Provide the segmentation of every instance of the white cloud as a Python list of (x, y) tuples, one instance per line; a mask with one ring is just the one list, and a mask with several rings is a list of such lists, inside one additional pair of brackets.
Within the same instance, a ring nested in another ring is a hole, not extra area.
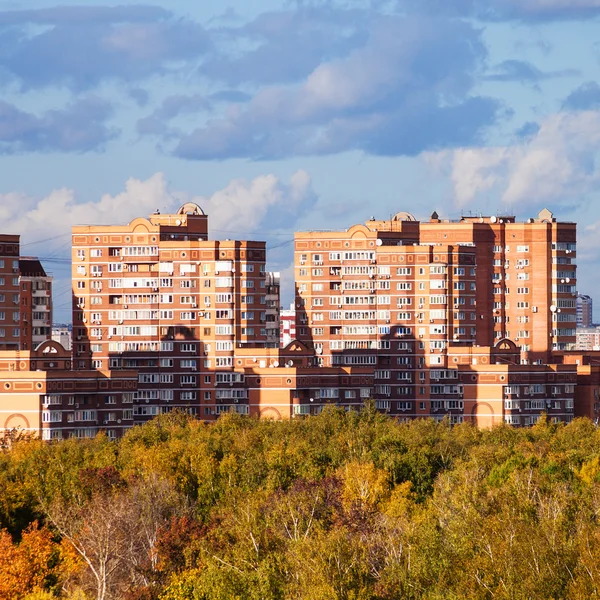
[(227, 186), (208, 197), (193, 197), (187, 192), (171, 191), (165, 175), (159, 172), (144, 180), (132, 178), (126, 181), (124, 191), (113, 196), (106, 193), (97, 201), (80, 202), (74, 190), (65, 188), (51, 191), (46, 197), (40, 199), (16, 192), (0, 194), (0, 218), (4, 222), (3, 232), (8, 233), (20, 233), (24, 242), (68, 233), (73, 225), (124, 224), (140, 216), (146, 216), (159, 209), (163, 212), (174, 211), (182, 204), (190, 200), (198, 202), (209, 216), (209, 225), (217, 229), (227, 229), (250, 233), (255, 227), (271, 224), (285, 216), (287, 220), (287, 228), (291, 228), (301, 212), (313, 205), (317, 198), (312, 189), (310, 176), (305, 171), (299, 170), (291, 176), (289, 184), (272, 174), (259, 176), (250, 181), (239, 179), (232, 180)]
[(138, 216), (146, 215), (154, 211), (157, 207), (172, 206), (176, 204), (175, 196), (168, 191), (166, 179), (162, 173), (157, 173), (145, 181), (131, 178), (125, 183), (125, 190), (115, 196), (105, 194), (98, 201), (79, 202), (74, 190), (66, 188), (51, 191), (46, 197), (40, 199), (17, 193), (0, 194), (0, 215), (4, 222), (4, 232), (21, 234), (23, 241), (32, 241), (38, 237), (45, 238), (69, 232), (72, 226), (90, 224), (116, 224), (125, 223)]
[(291, 176), (289, 184), (285, 184), (272, 174), (257, 177), (250, 182), (240, 179), (233, 180), (223, 189), (216, 192), (208, 198), (200, 197), (194, 199), (205, 211), (209, 216), (209, 227), (216, 230), (251, 231), (264, 223), (274, 226), (292, 227), (300, 213), (314, 204), (316, 197), (312, 190), (310, 177), (307, 172), (300, 170)]
[[(209, 229), (235, 231), (235, 238), (244, 239), (245, 235), (257, 239), (252, 231), (268, 231), (280, 227), (292, 230), (298, 218), (312, 208), (317, 198), (312, 189), (310, 176), (305, 171), (299, 170), (291, 176), (288, 184), (273, 174), (259, 176), (249, 181), (236, 179), (208, 197), (194, 197), (186, 192), (172, 191), (164, 174), (159, 172), (144, 180), (132, 178), (126, 181), (124, 191), (115, 195), (106, 194), (96, 201), (81, 202), (74, 190), (65, 188), (54, 190), (41, 199), (16, 192), (0, 193), (0, 219), (3, 223), (3, 233), (19, 233), (21, 237), (22, 255), (37, 254), (48, 271), (53, 271), (55, 276), (54, 294), (57, 308), (55, 318), (59, 321), (70, 321), (70, 268), (68, 263), (71, 227), (75, 225), (125, 224), (137, 217), (150, 215), (158, 208), (162, 212), (175, 211), (181, 205), (190, 200), (199, 203), (209, 216)], [(216, 231), (215, 238), (229, 236)]]
[(541, 203), (570, 204), (595, 190), (600, 180), (600, 169), (596, 163), (596, 157), (600, 140), (600, 112), (594, 111), (568, 112), (551, 115), (542, 122), (536, 134), (512, 146), (484, 148), (463, 148), (456, 150), (424, 155), (431, 166), (448, 168), (453, 186), (455, 204), (459, 207), (470, 205), (492, 192), (498, 194), (502, 202), (511, 206)]

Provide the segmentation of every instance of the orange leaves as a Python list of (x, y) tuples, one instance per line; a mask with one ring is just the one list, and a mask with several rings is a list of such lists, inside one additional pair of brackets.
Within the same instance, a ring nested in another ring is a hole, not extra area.
[(39, 528), (37, 522), (33, 522), (24, 532), (20, 543), (15, 544), (6, 530), (0, 530), (0, 600), (17, 600), (32, 592), (51, 589), (56, 586), (60, 579), (69, 574), (70, 570), (78, 567), (77, 561), (68, 558), (69, 551), (60, 544), (55, 542), (50, 531), (46, 527)]

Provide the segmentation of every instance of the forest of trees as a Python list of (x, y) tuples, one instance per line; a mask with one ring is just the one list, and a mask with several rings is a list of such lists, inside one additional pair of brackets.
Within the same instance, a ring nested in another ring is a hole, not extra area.
[(0, 456), (0, 599), (37, 600), (56, 598), (113, 600), (350, 599), (590, 599), (600, 593), (600, 430), (583, 418), (565, 426), (542, 421), (530, 430), (500, 426), (488, 431), (426, 420), (398, 423), (367, 406), (360, 414), (332, 408), (315, 417), (274, 423), (228, 414), (209, 426), (180, 414), (165, 415), (132, 430), (116, 443), (101, 435), (93, 439), (50, 443), (25, 439), (7, 444)]

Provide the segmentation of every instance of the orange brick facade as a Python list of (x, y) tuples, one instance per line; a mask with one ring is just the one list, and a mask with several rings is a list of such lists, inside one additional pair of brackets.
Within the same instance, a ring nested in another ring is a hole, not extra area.
[[(208, 218), (199, 206), (188, 202), (175, 214), (154, 214), (122, 225), (73, 227), (73, 358), (60, 347), (43, 345), (41, 352), (54, 352), (54, 361), (34, 352), (19, 369), (0, 364), (0, 385), (5, 384), (4, 428), (15, 426), (20, 401), (30, 407), (32, 418), (20, 424), (48, 438), (89, 435), (102, 429), (117, 438), (129, 427), (178, 407), (209, 421), (229, 411), (266, 418), (291, 418), (320, 412), (327, 403), (355, 410), (373, 398), (378, 409), (401, 420), (424, 417), (489, 426), (502, 422), (517, 426), (533, 425), (544, 412), (553, 420), (567, 422), (580, 413), (597, 419), (600, 376), (567, 358), (575, 343), (576, 224), (557, 222), (548, 210), (522, 224), (511, 217), (464, 217), (457, 221), (443, 221), (434, 213), (429, 222), (417, 222), (409, 213), (399, 213), (388, 221), (371, 220), (343, 231), (296, 233), (295, 238), (295, 341), (279, 348), (279, 274), (266, 272), (266, 242), (209, 239)], [(12, 279), (22, 307), (28, 305), (22, 322), (32, 319), (36, 298), (49, 295), (50, 283)], [(19, 255), (18, 236), (4, 236), (7, 252)], [(18, 356), (18, 343), (8, 340), (4, 349)], [(16, 394), (16, 385), (34, 385), (23, 397)], [(7, 256), (2, 266), (7, 278), (14, 266)], [(578, 376), (586, 385), (577, 390)]]
[(114, 373), (97, 370), (71, 370), (71, 354), (55, 341), (41, 343), (35, 351), (0, 351), (0, 429), (9, 430), (17, 429), (40, 436), (44, 439), (63, 439), (69, 437), (92, 437), (102, 430), (111, 438), (120, 437), (125, 429), (133, 426), (133, 403), (137, 382), (137, 372), (125, 371)]

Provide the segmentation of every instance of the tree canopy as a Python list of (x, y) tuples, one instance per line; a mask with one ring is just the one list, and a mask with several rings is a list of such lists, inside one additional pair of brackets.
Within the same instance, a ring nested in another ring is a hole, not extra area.
[(489, 430), (426, 420), (399, 423), (367, 407), (359, 413), (332, 408), (317, 416), (275, 423), (229, 414), (208, 425), (179, 414), (165, 415), (132, 430), (115, 443), (104, 437), (51, 443), (21, 438), (0, 453), (0, 599), (64, 598), (109, 600), (362, 599), (588, 599), (600, 593), (600, 432), (589, 420), (579, 419), (566, 426), (542, 421), (529, 430), (499, 426)]

